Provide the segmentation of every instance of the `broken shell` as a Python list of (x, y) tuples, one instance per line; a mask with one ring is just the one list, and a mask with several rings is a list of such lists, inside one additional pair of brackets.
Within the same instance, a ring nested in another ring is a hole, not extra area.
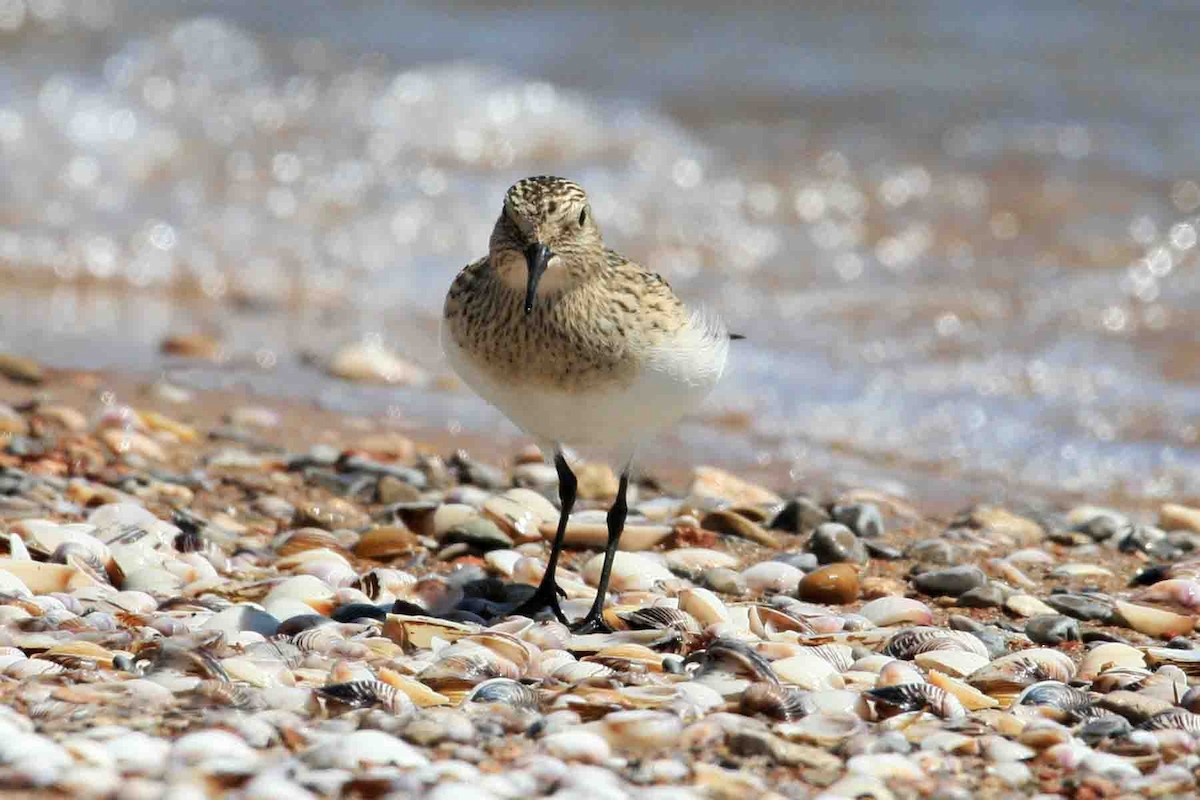
[(812, 690), (833, 688), (838, 689), (843, 687), (844, 683), (837, 669), (827, 660), (811, 653), (802, 653), (794, 656), (774, 662), (771, 666), (775, 674), (781, 682)]
[(930, 670), (927, 680), (930, 684), (942, 689), (959, 700), (967, 710), (972, 711), (999, 707), (1002, 703), (995, 699), (962, 681), (944, 674), (936, 670)]

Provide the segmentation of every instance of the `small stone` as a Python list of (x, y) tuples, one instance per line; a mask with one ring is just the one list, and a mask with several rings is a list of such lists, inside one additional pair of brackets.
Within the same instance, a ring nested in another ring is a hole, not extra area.
[(834, 506), (832, 510), (832, 516), (835, 521), (847, 526), (858, 536), (864, 538), (876, 538), (882, 535), (884, 531), (884, 523), (882, 515), (877, 506), (871, 503), (856, 503)]
[(931, 596), (946, 596), (957, 597), (972, 589), (985, 585), (988, 579), (985, 573), (977, 567), (969, 565), (962, 565), (918, 574), (912, 578), (913, 585), (920, 591)]
[(363, 340), (346, 346), (336, 352), (327, 364), (327, 371), (333, 376), (349, 381), (398, 385), (418, 385), (427, 382), (426, 372), (386, 349), (381, 343), (370, 340)]
[(743, 571), (741, 577), (752, 592), (776, 594), (791, 594), (795, 592), (805, 574), (792, 565), (775, 560), (758, 563)]
[(726, 471), (711, 466), (700, 466), (695, 469), (692, 483), (689, 492), (693, 497), (724, 502), (735, 505), (754, 506), (781, 504), (782, 500), (778, 495), (764, 488), (748, 482)]
[(611, 500), (616, 496), (619, 486), (618, 478), (609, 466), (601, 462), (588, 462), (574, 468), (577, 480), (577, 497), (582, 500), (603, 501)]
[(781, 553), (775, 556), (772, 560), (788, 564), (804, 572), (809, 572), (818, 567), (818, 562), (816, 556), (809, 552), (797, 552), (795, 553)]
[(1057, 614), (1040, 614), (1031, 618), (1026, 622), (1025, 631), (1026, 635), (1036, 644), (1054, 646), (1067, 641), (1080, 641), (1080, 629), (1077, 621), (1069, 617)]
[(222, 353), (221, 343), (214, 337), (200, 333), (172, 335), (164, 338), (160, 344), (160, 351), (165, 355), (200, 360), (214, 361), (219, 359)]
[(376, 490), (378, 502), (387, 505), (405, 502), (414, 502), (420, 498), (420, 491), (409, 483), (391, 475), (384, 475), (379, 478)]
[(706, 530), (726, 535), (745, 539), (767, 547), (777, 547), (778, 543), (775, 535), (739, 513), (729, 510), (721, 510), (707, 513), (701, 520), (701, 527)]
[(1159, 513), (1159, 527), (1168, 530), (1187, 530), (1200, 533), (1200, 508), (1190, 507), (1178, 504), (1169, 503), (1161, 506)]
[(1109, 539), (1125, 528), (1129, 526), (1129, 521), (1125, 516), (1118, 513), (1100, 509), (1093, 509), (1093, 515), (1074, 525), (1073, 530), (1084, 534), (1095, 541), (1103, 541)]
[(41, 383), (44, 378), (43, 370), (35, 361), (15, 355), (6, 353), (0, 353), (0, 374), (15, 382), (33, 384)]
[(984, 585), (972, 588), (958, 596), (956, 605), (967, 608), (991, 608), (1001, 606), (1006, 598), (1013, 591), (994, 581)]
[(442, 537), (442, 544), (464, 543), (475, 549), (483, 551), (511, 548), (514, 543), (511, 537), (506, 534), (491, 519), (480, 516), (476, 516), (458, 524), (446, 531)]
[(301, 525), (309, 525), (329, 530), (340, 528), (361, 528), (369, 522), (369, 518), (353, 504), (339, 498), (332, 498), (327, 500), (302, 504), (297, 510), (297, 522)]
[(857, 569), (845, 563), (838, 563), (822, 567), (805, 576), (800, 582), (797, 596), (802, 600), (824, 604), (843, 605), (856, 601), (859, 594), (859, 582)]
[(951, 565), (956, 563), (960, 560), (958, 546), (951, 542), (938, 538), (920, 540), (910, 545), (905, 551), (905, 557), (925, 564), (942, 565)]
[(1030, 617), (1038, 615), (1052, 615), (1056, 613), (1055, 609), (1033, 595), (1025, 594), (1014, 594), (1005, 599), (1004, 604), (1005, 608), (1015, 615), (1023, 617)]
[(1046, 604), (1059, 613), (1084, 621), (1108, 621), (1114, 612), (1112, 602), (1101, 596), (1095, 596), (1079, 593), (1051, 593), (1045, 600)]
[(814, 529), (819, 525), (831, 519), (827, 511), (809, 497), (797, 497), (787, 502), (782, 509), (770, 523), (770, 528), (796, 534), (804, 534)]
[(718, 567), (705, 570), (701, 577), (701, 583), (709, 589), (716, 592), (738, 596), (748, 593), (749, 589), (740, 573), (728, 568)]
[(866, 563), (868, 558), (864, 545), (847, 526), (839, 523), (833, 522), (821, 524), (817, 527), (809, 541), (808, 548), (816, 557), (820, 564), (843, 563)]

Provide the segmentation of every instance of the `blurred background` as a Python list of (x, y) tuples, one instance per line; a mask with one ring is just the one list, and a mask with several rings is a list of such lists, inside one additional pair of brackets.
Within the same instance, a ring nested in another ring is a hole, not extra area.
[[(747, 336), (705, 416), (682, 425), (651, 465), (700, 460), (770, 473), (781, 483), (865, 483), (920, 496), (1083, 493), (1134, 499), (1200, 494), (1200, 286), (1196, 241), (1200, 198), (1200, 86), (1195, 3), (908, 2), (772, 3), (510, 3), (281, 0), (0, 0), (0, 347), (56, 366), (116, 369), (201, 386), (236, 386), (448, 432), (517, 433), (466, 390), (452, 388), (436, 340), (443, 291), (460, 267), (483, 254), (505, 187), (527, 173), (565, 174), (586, 186), (609, 243), (665, 275), (684, 298), (709, 304)], [(331, 378), (317, 365), (335, 348), (358, 340), (384, 346), (427, 373), (401, 388), (359, 385)], [(220, 343), (219, 363), (185, 362), (160, 354), (164, 336), (204, 332)]]

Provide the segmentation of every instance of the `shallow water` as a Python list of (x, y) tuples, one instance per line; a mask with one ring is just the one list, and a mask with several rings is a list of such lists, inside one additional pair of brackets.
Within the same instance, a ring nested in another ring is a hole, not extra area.
[[(243, 385), (441, 427), (512, 431), (466, 391), (369, 389), (332, 382), (299, 359), (361, 336), (377, 336), (411, 359), (442, 373), (435, 332), (442, 294), (457, 269), (482, 253), (504, 189), (525, 173), (563, 173), (585, 184), (610, 244), (664, 273), (684, 297), (711, 305), (747, 336), (704, 418), (683, 425), (670, 458), (757, 467), (806, 482), (867, 482), (920, 495), (1083, 492), (1144, 498), (1200, 494), (1200, 290), (1196, 251), (1200, 193), (1200, 84), (1195, 71), (1197, 13), (1184, 5), (915, 3), (887, 10), (875, 3), (712, 7), (567, 4), (545, 12), (475, 3), (165, 2), (158, 0), (4, 0), (0, 11), (0, 253), (7, 289), (0, 297), (0, 345), (57, 364), (155, 372), (200, 385)], [(200, 329), (221, 333), (233, 358), (220, 369), (167, 365), (155, 352), (164, 333)]]

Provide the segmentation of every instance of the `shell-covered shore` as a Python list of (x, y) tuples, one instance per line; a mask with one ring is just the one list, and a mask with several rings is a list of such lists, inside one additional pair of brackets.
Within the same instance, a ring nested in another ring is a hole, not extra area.
[[(1096, 797), (1193, 792), (1200, 763), (1200, 642), (1194, 629), (1200, 600), (1200, 509), (1179, 501), (1134, 513), (1093, 505), (1035, 509), (979, 505), (942, 518), (866, 488), (821, 497), (773, 490), (708, 466), (677, 486), (639, 479), (606, 613), (612, 633), (577, 635), (556, 621), (510, 615), (540, 579), (557, 515), (554, 469), (528, 450), (494, 462), (419, 443), (383, 425), (288, 429), (278, 410), (243, 403), (195, 413), (187, 392), (162, 384), (122, 400), (79, 401), (80, 394), (4, 386), (0, 414), (0, 787), (15, 791), (117, 798), (316, 797), (641, 799), (777, 797)], [(567, 616), (580, 617), (593, 599), (614, 475), (602, 465), (580, 465), (581, 510), (572, 517), (560, 580)]]

